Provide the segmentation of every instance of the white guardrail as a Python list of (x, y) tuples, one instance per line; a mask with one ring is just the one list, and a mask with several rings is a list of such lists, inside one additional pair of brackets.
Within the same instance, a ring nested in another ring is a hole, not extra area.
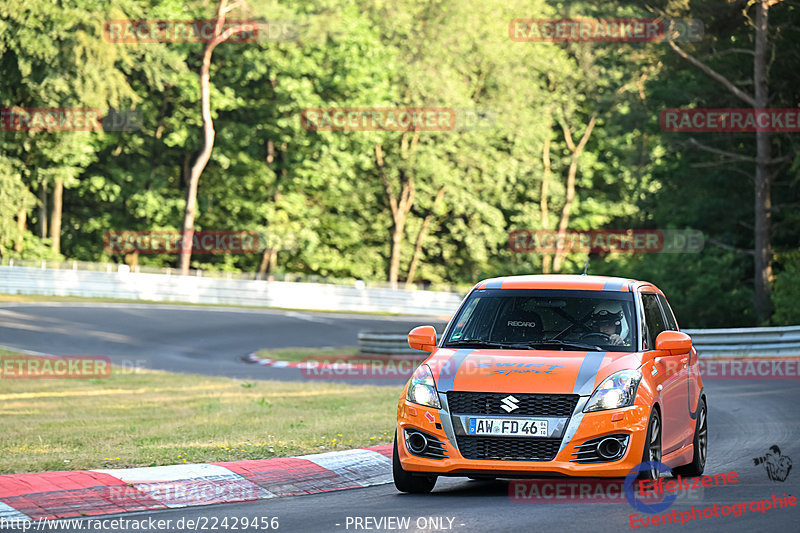
[[(226, 304), (318, 310), (384, 312), (445, 318), (454, 313), (463, 296), (452, 292), (379, 288), (317, 283), (209, 278), (123, 271), (113, 272), (0, 266), (0, 293), (113, 298), (212, 304)], [(781, 356), (800, 356), (800, 326), (714, 329), (686, 329), (702, 357)], [(359, 343), (362, 353), (419, 355), (407, 345), (406, 332), (364, 332), (359, 335)]]
[[(687, 329), (682, 331), (691, 336), (700, 356), (708, 358), (731, 357), (779, 357), (800, 356), (800, 326), (783, 327), (740, 328), (722, 329)], [(409, 348), (406, 333), (361, 332), (359, 336), (359, 351), (364, 354), (418, 355), (422, 352)]]
[(450, 292), (373, 288), (317, 283), (230, 279), (129, 272), (108, 272), (0, 266), (0, 293), (112, 298), (211, 304), (226, 304), (318, 310), (380, 312), (432, 316), (450, 316), (457, 308), (463, 296)]
[(800, 356), (800, 326), (788, 326), (784, 327), (730, 328), (720, 329), (685, 329), (684, 332), (691, 336), (700, 356), (705, 357), (730, 357), (753, 356), (775, 357), (790, 356)]

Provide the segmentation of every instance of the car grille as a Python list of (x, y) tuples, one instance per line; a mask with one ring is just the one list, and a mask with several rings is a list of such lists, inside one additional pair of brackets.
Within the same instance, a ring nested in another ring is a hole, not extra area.
[(566, 394), (556, 395), (534, 394), (512, 394), (518, 401), (518, 408), (509, 413), (503, 410), (501, 401), (510, 394), (504, 393), (485, 393), (452, 391), (447, 393), (449, 411), (454, 414), (485, 415), (558, 417), (570, 417), (579, 399), (579, 395)]
[(460, 452), (465, 459), (491, 460), (552, 461), (557, 454), (561, 443), (561, 439), (548, 439), (489, 437), (476, 437), (458, 436), (457, 441)]

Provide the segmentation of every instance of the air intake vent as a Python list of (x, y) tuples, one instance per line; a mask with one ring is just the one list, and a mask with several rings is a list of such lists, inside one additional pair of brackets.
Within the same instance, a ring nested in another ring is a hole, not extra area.
[(406, 448), (412, 454), (421, 457), (436, 459), (441, 459), (448, 458), (444, 444), (436, 437), (430, 434), (414, 429), (405, 429), (405, 436)]
[(590, 463), (600, 463), (616, 461), (623, 457), (627, 448), (629, 440), (629, 435), (625, 434), (613, 434), (587, 440), (587, 441), (575, 447), (577, 451), (572, 453), (573, 458), (569, 461), (583, 464)]
[(560, 447), (561, 439), (552, 439), (538, 438), (534, 439), (524, 438), (473, 437), (457, 436), (459, 450), (463, 457), (467, 459), (496, 460), (550, 461), (554, 459)]

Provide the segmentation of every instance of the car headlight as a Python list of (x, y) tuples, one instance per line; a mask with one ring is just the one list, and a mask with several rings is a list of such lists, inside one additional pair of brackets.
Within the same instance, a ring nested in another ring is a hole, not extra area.
[(432, 372), (428, 365), (422, 364), (415, 371), (410, 380), (407, 391), (407, 400), (420, 405), (436, 408), (441, 408)]
[(631, 406), (633, 404), (638, 386), (642, 378), (642, 374), (640, 370), (625, 370), (617, 372), (606, 378), (597, 388), (588, 400), (583, 412), (587, 412), (605, 410)]

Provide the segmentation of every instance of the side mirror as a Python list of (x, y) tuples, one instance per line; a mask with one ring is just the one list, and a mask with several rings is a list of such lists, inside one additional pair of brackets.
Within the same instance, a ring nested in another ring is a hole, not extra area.
[(677, 331), (663, 331), (657, 336), (655, 344), (655, 349), (669, 352), (672, 355), (682, 355), (690, 352), (692, 347), (692, 340), (690, 336), (684, 333)]
[(436, 332), (433, 326), (419, 326), (410, 331), (408, 335), (408, 344), (413, 349), (432, 352), (436, 349)]

